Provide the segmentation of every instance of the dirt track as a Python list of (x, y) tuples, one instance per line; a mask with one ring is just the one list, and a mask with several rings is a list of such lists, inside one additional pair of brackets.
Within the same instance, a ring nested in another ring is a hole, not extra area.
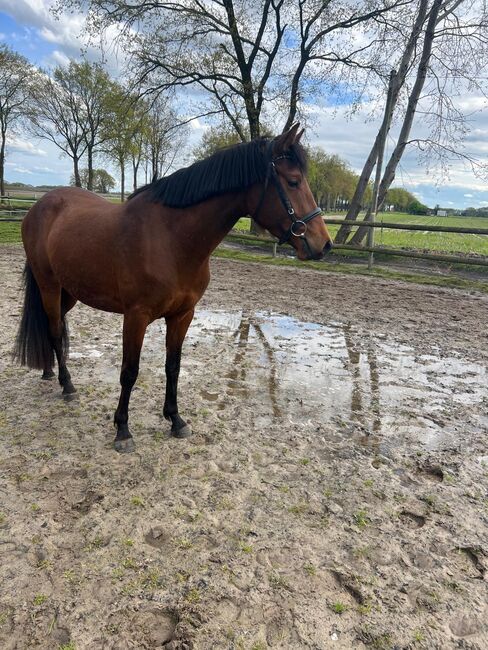
[(394, 282), (214, 260), (212, 281), (186, 343), (180, 387), (180, 409), (196, 433), (187, 441), (167, 438), (168, 424), (161, 418), (164, 336), (156, 323), (149, 330), (130, 411), (137, 452), (120, 456), (112, 450), (112, 415), (117, 402), (122, 318), (78, 305), (71, 313), (71, 374), (80, 394), (77, 402), (63, 403), (57, 383), (39, 381), (39, 373), (13, 366), (9, 358), (20, 310), (21, 247), (0, 246), (0, 648), (173, 648), (258, 650), (266, 648), (410, 648), (482, 650), (488, 647), (488, 387), (486, 382), (488, 357), (487, 296)]

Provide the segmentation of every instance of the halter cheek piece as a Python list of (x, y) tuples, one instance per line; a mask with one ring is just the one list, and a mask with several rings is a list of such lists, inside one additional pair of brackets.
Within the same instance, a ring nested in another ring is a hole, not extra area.
[[(264, 185), (263, 191), (255, 213), (254, 218), (257, 222), (257, 216), (261, 208), (270, 180), (272, 181), (278, 193), (281, 202), (291, 219), (291, 224), (287, 231), (282, 235), (278, 242), (281, 245), (288, 242), (293, 236), (302, 238), (311, 256), (312, 251), (306, 237), (307, 223), (316, 217), (322, 214), (321, 208), (317, 207), (313, 210), (305, 215), (301, 219), (297, 219), (295, 211), (288, 196), (282, 186), (277, 173), (275, 163), (280, 160), (285, 159), (291, 159), (292, 157), (286, 154), (282, 154), (270, 159)], [(273, 141), (268, 142), (268, 150), (272, 150)]]

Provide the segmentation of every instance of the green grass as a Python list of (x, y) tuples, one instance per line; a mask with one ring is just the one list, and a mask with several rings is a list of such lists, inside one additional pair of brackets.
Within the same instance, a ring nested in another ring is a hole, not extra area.
[[(488, 255), (488, 235), (482, 235), (418, 231), (411, 231), (383, 229), (377, 228), (375, 232), (375, 245), (436, 251), (455, 253)], [(477, 217), (452, 217), (420, 216), (397, 213), (379, 213), (377, 223), (385, 222), (414, 225), (460, 227), (471, 228), (481, 228), (488, 229), (488, 219)], [(339, 226), (331, 225), (330, 230), (332, 237), (337, 231)]]
[(341, 615), (346, 611), (347, 611), (348, 607), (347, 605), (339, 601), (340, 602), (335, 602), (330, 605), (330, 609), (337, 614)]
[(21, 223), (12, 222), (2, 223), (0, 219), (0, 243), (21, 243)]
[[(435, 251), (440, 252), (488, 255), (488, 235), (477, 235), (420, 231), (412, 231), (394, 230), (375, 228), (375, 245), (383, 246)], [(446, 217), (411, 215), (392, 212), (394, 213), (378, 213), (377, 223), (385, 222), (414, 225), (480, 228), (488, 229), (488, 219), (479, 217)], [(233, 229), (245, 233), (249, 232), (250, 218), (244, 218), (239, 220)], [(327, 227), (333, 239), (340, 226), (331, 224)], [(345, 212), (340, 215), (326, 215), (325, 219), (327, 223), (327, 217), (345, 219)], [(341, 255), (346, 253), (346, 251), (341, 251)]]
[[(325, 272), (335, 272), (359, 275), (371, 275), (391, 279), (395, 279), (416, 283), (471, 290), (477, 290), (488, 294), (488, 281), (467, 279), (453, 275), (442, 275), (414, 272), (400, 269), (396, 270), (384, 268), (378, 265), (383, 259), (392, 259), (379, 254), (375, 255), (376, 266), (369, 272), (364, 264), (349, 264), (343, 261), (347, 256), (348, 251), (341, 251), (341, 261), (335, 262), (333, 257), (331, 263), (315, 262), (302, 262), (292, 258), (272, 258), (270, 243), (263, 242), (262, 246), (267, 255), (258, 254), (250, 251), (239, 251), (220, 248), (214, 252), (214, 256), (246, 262), (258, 262), (278, 266), (294, 266), (304, 268), (310, 268)], [(444, 217), (421, 217), (391, 213), (387, 215), (381, 215), (392, 221), (418, 223), (426, 223), (430, 219), (451, 225), (482, 227), (488, 227), (488, 219), (478, 218)], [(20, 223), (4, 222), (0, 221), (0, 243), (16, 244), (21, 242)], [(471, 237), (479, 245), (477, 250), (473, 244), (468, 252), (488, 254), (488, 236), (463, 235), (447, 233), (429, 233), (434, 237), (445, 235), (459, 240)], [(399, 245), (401, 238), (405, 239), (416, 234), (424, 238), (422, 233), (395, 231), (388, 231), (389, 236), (397, 237), (397, 241), (390, 241), (387, 245)], [(250, 219), (241, 219), (236, 225), (236, 229), (243, 232), (248, 232)], [(376, 244), (381, 244), (381, 230), (376, 237)], [(333, 226), (330, 231), (337, 230), (338, 226)], [(238, 242), (247, 243), (244, 239), (240, 240), (236, 238)], [(386, 236), (386, 229), (382, 236)]]

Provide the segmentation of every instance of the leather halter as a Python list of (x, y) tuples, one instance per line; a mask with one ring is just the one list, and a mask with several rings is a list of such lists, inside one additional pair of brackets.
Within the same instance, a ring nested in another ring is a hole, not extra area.
[[(290, 228), (279, 238), (278, 243), (280, 245), (288, 242), (292, 236), (302, 238), (310, 255), (313, 255), (311, 248), (306, 237), (307, 223), (316, 217), (322, 214), (321, 208), (317, 207), (299, 219), (297, 217), (294, 208), (279, 179), (276, 169), (275, 163), (280, 160), (285, 159), (292, 159), (292, 156), (286, 154), (270, 157), (262, 194), (256, 210), (254, 216), (255, 221), (260, 210), (270, 181), (274, 184), (282, 204), (286, 210), (291, 220)], [(267, 146), (268, 150), (272, 152), (273, 141), (271, 140)]]

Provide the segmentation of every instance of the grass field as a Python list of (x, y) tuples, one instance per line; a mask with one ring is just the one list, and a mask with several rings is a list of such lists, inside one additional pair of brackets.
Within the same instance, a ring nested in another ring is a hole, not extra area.
[[(377, 228), (375, 232), (375, 245), (441, 252), (484, 255), (488, 257), (488, 235), (449, 233), (421, 231), (408, 231), (383, 229)], [(488, 229), (488, 219), (482, 218), (419, 216), (396, 213), (380, 213), (378, 217), (378, 223), (382, 221), (405, 224), (436, 225), (482, 228)], [(11, 243), (20, 242), (20, 223), (2, 222), (2, 217), (11, 217), (12, 215), (0, 210), (0, 243)], [(249, 232), (250, 218), (244, 218), (239, 220), (235, 227), (238, 232)], [(329, 225), (329, 230), (333, 238), (339, 227), (336, 225)], [(339, 217), (330, 215), (331, 218), (343, 218), (343, 214)], [(342, 250), (342, 254), (347, 252)]]
[[(475, 279), (458, 277), (456, 273), (448, 273), (440, 276), (423, 271), (417, 272), (410, 269), (396, 269), (389, 268), (388, 263), (380, 262), (379, 258), (388, 257), (391, 261), (391, 256), (377, 256), (379, 264), (374, 267), (372, 271), (368, 271), (366, 265), (348, 263), (348, 258), (352, 258), (355, 254), (351, 251), (342, 251), (340, 256), (335, 263), (325, 265), (319, 262), (305, 262), (307, 266), (324, 271), (365, 275), (373, 275), (390, 279), (399, 279), (420, 284), (429, 284), (447, 287), (482, 291), (488, 294), (488, 283), (482, 279)], [(272, 258), (270, 244), (262, 242), (267, 255), (243, 251), (218, 248), (213, 255), (239, 260), (246, 262), (258, 262), (268, 264), (294, 266), (300, 267), (304, 264), (294, 259), (282, 257)], [(2, 222), (0, 217), (0, 244), (21, 244), (20, 222)], [(484, 227), (484, 223), (476, 224), (472, 222), (483, 222), (488, 220), (478, 219), (462, 219), (458, 218), (450, 225), (469, 225)], [(388, 242), (388, 245), (398, 245), (399, 239), (408, 240), (408, 236), (415, 233), (396, 231), (388, 231), (393, 234), (401, 236)], [(249, 219), (242, 219), (237, 225), (239, 230), (247, 233), (249, 229)], [(398, 219), (413, 220), (409, 223), (426, 223), (426, 221), (412, 221), (420, 218), (403, 215), (398, 215)], [(486, 243), (484, 250), (480, 247), (476, 250), (471, 242), (467, 252), (477, 252), (487, 254)], [(456, 238), (474, 237), (469, 235), (452, 235), (455, 244)], [(465, 268), (464, 265), (456, 265), (450, 270)], [(458, 251), (459, 248), (454, 247), (447, 250)], [(335, 232), (338, 228), (334, 226), (330, 231)], [(431, 233), (435, 235), (443, 235), (443, 233)], [(480, 241), (474, 238), (474, 242)], [(438, 250), (446, 250), (440, 247)]]
[[(422, 250), (441, 251), (452, 253), (488, 255), (488, 235), (482, 235), (418, 231), (410, 231), (381, 229), (377, 228), (375, 232), (375, 245)], [(448, 226), (482, 228), (488, 229), (488, 218), (419, 216), (397, 213), (379, 213), (377, 223), (386, 222), (432, 226)], [(249, 230), (249, 218), (239, 220), (236, 226), (237, 230), (245, 232)], [(331, 236), (334, 237), (339, 228), (336, 224), (328, 226)], [(332, 218), (345, 219), (345, 214), (340, 215), (328, 215)]]
[(21, 241), (20, 223), (10, 222), (2, 223), (0, 219), (0, 243), (20, 243)]

